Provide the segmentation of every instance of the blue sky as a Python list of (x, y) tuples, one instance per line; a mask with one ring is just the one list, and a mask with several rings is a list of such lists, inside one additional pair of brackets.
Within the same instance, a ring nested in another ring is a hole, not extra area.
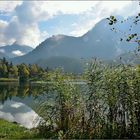
[(136, 14), (136, 13), (140, 11), (140, 6), (138, 5), (138, 1), (0, 1), (0, 46), (14, 43), (15, 41), (19, 44), (29, 45), (35, 47), (41, 42), (47, 38), (53, 35), (59, 34), (63, 34), (77, 36), (81, 36), (93, 27), (98, 22), (102, 19), (107, 17), (111, 15), (120, 15), (124, 17), (132, 16)]
[(56, 34), (66, 34), (70, 32), (72, 28), (73, 24), (78, 22), (80, 17), (79, 15), (71, 14), (64, 14), (62, 15), (55, 16), (51, 19), (46, 21), (40, 21), (38, 24), (40, 31), (43, 32), (44, 30), (48, 30), (47, 31), (50, 36)]

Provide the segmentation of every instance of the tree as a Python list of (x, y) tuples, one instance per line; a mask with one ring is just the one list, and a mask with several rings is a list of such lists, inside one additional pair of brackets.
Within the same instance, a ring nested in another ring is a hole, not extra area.
[(17, 66), (12, 66), (11, 68), (10, 66), (9, 73), (9, 77), (17, 78), (18, 76), (18, 70)]
[(3, 57), (2, 62), (4, 64), (8, 67), (8, 62), (5, 57)]
[(20, 66), (19, 64), (19, 77), (20, 81), (27, 81), (29, 77), (29, 73), (30, 75), (28, 68), (25, 64), (21, 64)]
[(32, 64), (34, 65), (30, 65), (30, 77), (36, 76), (38, 72), (38, 68), (36, 64)]
[[(106, 19), (109, 21), (109, 25), (112, 27), (111, 30), (117, 33), (121, 33), (122, 34), (122, 38), (121, 36), (120, 41), (125, 41), (130, 42), (137, 43), (138, 47), (138, 49), (136, 50), (140, 51), (140, 34), (138, 32), (132, 33), (122, 32), (124, 31), (120, 30), (115, 26), (113, 26), (119, 22), (119, 20), (114, 16), (110, 16), (110, 17)], [(130, 24), (129, 31), (130, 31), (136, 26), (140, 23), (140, 13), (139, 13), (134, 17), (130, 17), (124, 20), (120, 21), (122, 23), (120, 24), (125, 24), (129, 21), (131, 21), (131, 26)]]
[(3, 68), (1, 63), (0, 66), (0, 77), (3, 77)]
[(8, 76), (8, 70), (6, 64), (2, 64), (2, 66), (1, 73), (4, 78), (7, 78)]

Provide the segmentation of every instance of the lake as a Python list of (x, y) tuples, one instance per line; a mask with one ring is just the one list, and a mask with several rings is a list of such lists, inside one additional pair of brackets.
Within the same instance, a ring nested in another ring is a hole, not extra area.
[[(59, 104), (58, 97), (57, 93), (50, 91), (48, 85), (44, 83), (44, 84), (27, 83), (21, 84), (10, 82), (11, 83), (2, 82), (4, 83), (0, 83), (0, 118), (7, 120), (7, 121), (14, 122), (18, 123), (23, 126), (30, 129), (31, 128), (36, 127), (42, 119), (40, 115), (40, 107), (45, 101), (45, 107), (46, 111), (45, 113), (49, 114), (53, 114), (53, 117), (57, 117), (58, 114), (57, 109), (58, 111), (60, 105)], [(82, 85), (85, 83), (81, 82), (83, 83), (78, 82), (73, 84)]]
[(16, 122), (27, 128), (32, 128), (37, 126), (39, 121), (38, 121), (40, 117), (38, 115), (35, 111), (35, 109), (37, 109), (39, 103), (44, 100), (48, 98), (49, 94), (46, 94), (46, 87), (45, 85), (37, 84), (32, 84), (26, 83), (22, 84), (14, 83), (0, 83), (0, 118), (7, 120), (11, 122)]

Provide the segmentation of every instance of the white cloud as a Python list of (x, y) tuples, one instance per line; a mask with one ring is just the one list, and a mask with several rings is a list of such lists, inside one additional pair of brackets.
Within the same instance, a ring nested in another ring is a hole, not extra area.
[(1, 54), (2, 53), (5, 53), (5, 50), (4, 49), (0, 49)]
[(54, 36), (56, 35), (52, 36), (55, 38), (52, 38), (56, 41), (58, 41), (64, 38), (64, 37), (65, 36), (61, 35)]
[(6, 12), (12, 12), (15, 8), (16, 6), (22, 4), (22, 1), (0, 1), (0, 13), (4, 13), (2, 12), (6, 13), (4, 12), (8, 13)]
[(27, 2), (23, 2), (23, 4), (16, 7), (15, 10), (17, 16), (19, 20), (19, 22), (27, 24), (34, 23), (44, 19), (45, 20), (46, 20), (51, 16), (48, 13), (48, 12), (45, 7), (43, 9), (42, 6), (43, 6), (42, 3), (35, 1), (25, 1)]
[(26, 30), (22, 28), (23, 26), (22, 27), (15, 16), (8, 24), (8, 22), (0, 21), (0, 44), (2, 45), (11, 44), (17, 40), (19, 41), (22, 39), (20, 38)]
[(7, 39), (7, 37), (5, 35), (5, 31), (8, 25), (8, 22), (1, 20), (0, 21), (0, 45), (2, 46), (8, 44), (12, 43), (11, 42), (11, 39)]
[(29, 45), (34, 47), (42, 41), (42, 37), (48, 34), (46, 33), (45, 35), (43, 31), (43, 33), (41, 33), (36, 23), (24, 24), (23, 24), (16, 19), (12, 21), (11, 21), (5, 31), (5, 35), (7, 38), (8, 39), (16, 39), (12, 42), (16, 42), (15, 41), (19, 44), (24, 45)]
[(80, 36), (84, 34), (92, 28), (95, 24), (101, 20), (101, 18), (92, 19), (91, 17), (91, 19), (87, 19), (83, 20), (78, 23), (75, 23), (75, 26), (73, 26), (73, 29), (70, 33), (70, 35), (76, 36)]
[[(29, 2), (24, 2), (21, 4), (14, 3), (16, 6), (14, 13), (14, 15), (11, 19), (9, 23), (2, 20), (0, 20), (0, 45), (12, 44), (13, 43), (16, 41), (18, 44), (25, 45), (29, 45), (33, 47), (34, 47), (42, 41), (42, 39), (46, 38), (48, 34), (47, 35), (47, 31), (41, 32), (40, 31), (38, 27), (38, 21), (42, 20), (42, 19), (47, 17), (47, 13), (43, 11), (40, 10), (39, 5), (37, 5), (37, 2), (27, 1)], [(3, 10), (7, 11), (6, 10), (9, 5), (9, 3), (0, 3), (3, 4)], [(13, 3), (10, 4), (13, 5)], [(11, 10), (13, 10), (12, 8)]]
[(14, 50), (16, 51), (12, 51), (12, 55), (13, 54), (17, 56), (21, 56), (25, 54), (24, 53), (18, 50)]
[(139, 12), (140, 8), (137, 1), (99, 1), (101, 2), (97, 2), (96, 5), (93, 6), (92, 9), (88, 10), (80, 15), (83, 15), (81, 16), (81, 20), (77, 23), (74, 23), (73, 25), (73, 29), (70, 33), (70, 35), (79, 36), (83, 35), (85, 33), (93, 27), (94, 27), (94, 25), (102, 19), (110, 16), (111, 15), (118, 15), (124, 17), (133, 16), (137, 14)]
[[(45, 34), (40, 32), (37, 26), (37, 23), (42, 20), (47, 20), (50, 18), (51, 18), (56, 15), (63, 14), (79, 14), (88, 10), (98, 2), (92, 1), (66, 1), (68, 2), (60, 1), (27, 1), (22, 3), (11, 3), (12, 7), (15, 7), (16, 5), (15, 12), (15, 18), (14, 16), (8, 25), (5, 32), (5, 35), (8, 40), (15, 42), (16, 41), (21, 44), (32, 45), (30, 46), (35, 46), (41, 41), (48, 35), (45, 30)], [(7, 7), (9, 7), (9, 9), (14, 10), (10, 7), (9, 3), (0, 3), (3, 4), (3, 8), (6, 12)], [(58, 30), (57, 33), (58, 33), (62, 30)]]
[(47, 2), (48, 1), (42, 3), (41, 1), (39, 4), (41, 7), (41, 9), (43, 9), (47, 11), (50, 15), (55, 15), (60, 14), (64, 13), (62, 14), (79, 14), (83, 12), (88, 10), (98, 2), (96, 1), (51, 1)]
[[(38, 45), (44, 39), (49, 36), (47, 32), (48, 31), (45, 31), (41, 32), (38, 26), (38, 22), (41, 21), (45, 20), (46, 21), (55, 16), (65, 14), (76, 14), (80, 16), (80, 20), (76, 23), (73, 23), (72, 27), (67, 27), (71, 30), (68, 34), (78, 36), (80, 36), (85, 33), (89, 30), (99, 21), (103, 18), (105, 18), (112, 14), (115, 15), (121, 15), (125, 17), (134, 15), (139, 9), (139, 5), (134, 1), (23, 1), (25, 2), (19, 1), (0, 1), (0, 12), (2, 11), (6, 12), (10, 12), (14, 15), (11, 19), (9, 23), (0, 20), (0, 45), (7, 44), (11, 44), (11, 43), (16, 41), (17, 43), (22, 44), (29, 45), (34, 47)], [(61, 34), (61, 31), (58, 26), (57, 33)]]
[(99, 39), (97, 40), (96, 41), (96, 42), (100, 42), (102, 40)]
[(6, 21), (0, 20), (0, 29), (2, 30), (0, 30), (2, 33), (8, 24)]
[[(29, 12), (27, 7), (22, 11), (22, 5), (18, 6), (17, 8), (17, 11), (16, 10), (15, 12), (15, 16), (12, 17), (9, 23), (4, 21), (0, 20), (0, 45), (12, 44), (13, 43), (16, 41), (18, 44), (25, 45), (29, 45), (33, 47), (34, 47), (42, 41), (42, 39), (46, 38), (48, 34), (47, 33), (46, 31), (42, 32), (41, 33), (38, 27), (37, 20), (36, 22), (37, 17), (38, 16), (34, 16), (36, 19), (35, 19), (32, 17), (33, 13), (28, 14), (27, 12)], [(18, 11), (19, 10), (18, 8), (21, 6), (21, 11)], [(25, 11), (27, 11), (25, 15), (24, 14), (22, 15)], [(30, 20), (29, 16), (33, 18)], [(26, 18), (23, 17), (26, 16)], [(25, 22), (22, 21), (25, 20)]]
[(36, 112), (26, 105), (22, 103), (13, 101), (11, 100), (7, 100), (4, 104), (0, 104), (0, 118), (3, 119), (4, 119), (10, 122), (16, 122), (20, 124), (26, 128), (30, 129), (38, 126), (39, 122), (43, 120)]

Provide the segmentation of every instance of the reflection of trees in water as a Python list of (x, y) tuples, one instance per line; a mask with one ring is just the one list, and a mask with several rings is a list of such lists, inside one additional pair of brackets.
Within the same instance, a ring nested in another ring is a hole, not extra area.
[(18, 86), (13, 84), (4, 84), (0, 85), (0, 100), (3, 104), (5, 100), (6, 101), (8, 99), (12, 99), (13, 96), (17, 96), (17, 94)]
[(1, 84), (0, 87), (0, 100), (3, 104), (4, 102), (5, 101), (9, 99), (10, 99), (11, 101), (12, 97), (17, 97), (21, 98), (30, 97), (36, 98), (44, 92), (45, 89), (46, 91), (45, 84), (44, 86), (42, 85), (35, 85), (28, 83), (24, 83), (20, 84), (14, 83), (15, 84), (11, 83), (6, 83), (8, 84)]

